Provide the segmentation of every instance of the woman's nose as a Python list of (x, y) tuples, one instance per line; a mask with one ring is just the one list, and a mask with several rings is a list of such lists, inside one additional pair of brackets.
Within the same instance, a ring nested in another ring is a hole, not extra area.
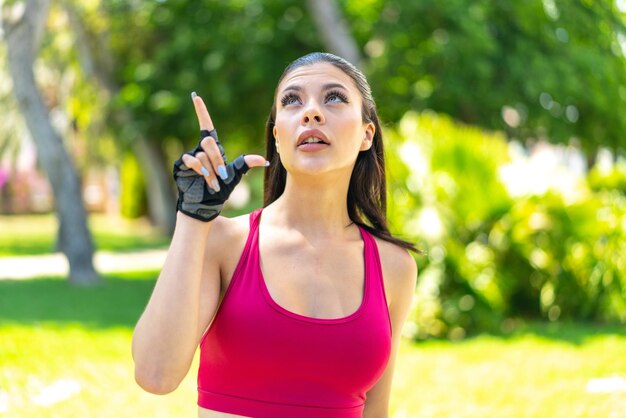
[(318, 105), (315, 103), (311, 103), (305, 110), (302, 116), (302, 124), (306, 125), (314, 122), (318, 124), (323, 124), (325, 121), (323, 114), (320, 110)]

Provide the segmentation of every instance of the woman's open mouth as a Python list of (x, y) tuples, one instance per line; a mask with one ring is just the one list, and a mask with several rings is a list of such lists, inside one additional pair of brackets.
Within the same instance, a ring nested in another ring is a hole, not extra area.
[(297, 148), (300, 150), (308, 152), (313, 151), (321, 150), (331, 145), (325, 142), (321, 139), (316, 137), (311, 137), (304, 140)]

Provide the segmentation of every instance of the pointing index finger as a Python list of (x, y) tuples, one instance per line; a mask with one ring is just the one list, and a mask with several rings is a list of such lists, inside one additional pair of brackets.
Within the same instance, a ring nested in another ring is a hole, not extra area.
[(192, 92), (191, 95), (194, 106), (198, 119), (201, 130), (206, 130), (210, 131), (214, 129), (214, 126), (208, 111), (204, 102), (201, 97), (194, 92)]

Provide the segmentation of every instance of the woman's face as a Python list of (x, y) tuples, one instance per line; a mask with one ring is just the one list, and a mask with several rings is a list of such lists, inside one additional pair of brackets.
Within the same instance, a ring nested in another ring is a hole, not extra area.
[(297, 68), (291, 72), (282, 80), (277, 89), (275, 126), (273, 132), (282, 164), (289, 173), (316, 174), (343, 171), (351, 173), (359, 152), (370, 148), (374, 134), (375, 128), (373, 123), (362, 123), (362, 98), (352, 79), (340, 69), (329, 63), (318, 63)]

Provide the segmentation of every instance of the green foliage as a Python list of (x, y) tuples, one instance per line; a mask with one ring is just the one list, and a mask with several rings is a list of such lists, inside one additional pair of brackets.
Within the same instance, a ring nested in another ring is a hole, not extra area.
[(566, 142), (573, 136), (581, 138), (584, 150), (591, 153), (603, 145), (618, 149), (624, 147), (623, 133), (626, 129), (626, 113), (616, 110), (626, 107), (626, 70), (623, 39), (626, 34), (625, 19), (612, 0), (588, 1), (531, 0), (527, 1), (455, 1), (435, 2), (424, 0), (397, 0), (386, 2), (372, 36), (365, 49), (372, 58), (369, 63), (370, 78), (374, 86), (378, 86), (381, 114), (385, 119), (398, 120), (409, 107), (418, 110), (428, 108), (451, 115), (461, 121), (507, 132), (508, 136), (523, 138), (540, 136), (556, 142)]
[[(518, 200), (510, 212), (499, 220), (494, 226), (494, 233), (500, 235), (502, 244), (497, 254), (504, 267), (511, 261), (521, 267), (525, 274), (509, 291), (510, 314), (541, 315), (551, 320), (562, 318), (626, 322), (626, 238), (622, 224), (626, 219), (626, 197), (618, 192), (600, 192), (571, 203), (565, 203), (563, 197), (555, 193)], [(529, 304), (532, 309), (522, 309)]]
[(617, 190), (626, 195), (626, 160), (620, 159), (613, 167), (606, 169), (598, 165), (594, 166), (590, 172), (588, 180), (590, 188), (595, 191), (604, 190), (610, 191), (611, 190)]
[[(622, 134), (626, 129), (626, 117), (619, 110), (626, 105), (626, 77), (623, 42), (625, 36), (624, 17), (612, 0), (591, 1), (534, 0), (521, 2), (465, 1), (430, 2), (423, 0), (338, 0), (355, 40), (367, 56), (364, 63), (383, 120), (397, 122), (408, 109), (419, 110), (428, 109), (447, 114), (461, 121), (505, 132), (508, 137), (520, 138), (539, 137), (564, 142), (576, 136), (589, 156), (602, 144), (617, 149), (623, 146)], [(197, 141), (197, 123), (189, 95), (194, 90), (204, 97), (229, 156), (264, 152), (264, 123), (271, 106), (275, 84), (287, 62), (310, 51), (325, 49), (303, 2), (274, 0), (220, 2), (215, 0), (148, 2), (114, 1), (93, 3), (80, 1), (80, 16), (86, 24), (97, 68), (111, 69), (111, 83), (118, 92), (111, 100), (103, 100), (85, 86), (79, 102), (71, 104), (78, 126), (84, 131), (88, 115), (106, 115), (111, 134), (124, 149), (140, 135), (162, 147), (168, 142), (182, 142), (187, 150)], [(72, 57), (71, 69), (77, 68), (76, 47), (69, 50), (61, 35), (51, 45)], [(481, 202), (473, 202), (474, 194), (456, 202), (476, 209), (473, 217), (478, 220)], [(98, 55), (99, 44), (113, 50), (111, 63)], [(105, 112), (95, 112), (94, 104), (106, 106)], [(92, 116), (91, 120), (101, 125), (101, 117)], [(78, 77), (82, 86), (89, 85), (84, 77)], [(444, 174), (436, 181), (447, 182)]]
[[(421, 276), (417, 299), (419, 303), (415, 315), (419, 335), (442, 335), (459, 326), (465, 329), (489, 329), (495, 324), (498, 314), (505, 309), (505, 299), (493, 276), (493, 255), (484, 248), (485, 222), (498, 218), (513, 205), (502, 184), (497, 181), (497, 167), (508, 161), (506, 142), (500, 135), (486, 134), (477, 128), (457, 126), (450, 118), (430, 113), (419, 115), (409, 112), (401, 121), (397, 132), (389, 131), (388, 135), (394, 147), (389, 154), (394, 199), (390, 205), (390, 217), (393, 225), (402, 225), (403, 234), (419, 242), (428, 254), (428, 263), (419, 257)], [(394, 174), (403, 164), (409, 172), (403, 175)]]
[[(626, 77), (623, 40), (626, 35), (625, 19), (613, 0), (591, 1), (534, 0), (521, 2), (463, 1), (432, 2), (424, 0), (365, 1), (339, 0), (353, 36), (368, 57), (364, 63), (384, 120), (398, 121), (409, 107), (415, 110), (431, 109), (451, 115), (461, 121), (507, 132), (508, 136), (523, 138), (540, 136), (562, 142), (579, 136), (586, 151), (595, 151), (601, 143), (616, 149), (623, 147), (622, 134), (626, 129), (626, 117), (617, 110), (626, 105)], [(112, 70), (112, 82), (120, 89), (108, 110), (110, 122), (123, 141), (132, 141), (139, 131), (156, 142), (175, 137), (189, 144), (194, 143), (196, 120), (188, 95), (195, 90), (205, 98), (218, 128), (231, 139), (226, 147), (254, 152), (262, 149), (263, 126), (273, 98), (275, 82), (287, 63), (309, 51), (325, 49), (303, 2), (275, 0), (223, 2), (207, 0), (192, 3), (181, 0), (161, 2), (127, 2), (117, 1), (81, 4), (79, 13), (86, 25), (97, 66)], [(76, 51), (60, 38), (50, 44), (73, 57), (71, 69), (76, 67)], [(114, 63), (98, 55), (98, 47), (106, 40), (114, 53)], [(119, 117), (119, 109), (131, 110), (132, 119)]]
[(120, 211), (122, 215), (128, 218), (137, 218), (147, 213), (147, 204), (145, 190), (145, 179), (137, 158), (131, 153), (126, 153), (121, 163), (121, 167), (120, 184), (121, 188), (120, 199)]
[(563, 318), (626, 322), (626, 200), (624, 193), (617, 190), (592, 191), (584, 184), (575, 199), (552, 190), (542, 194), (512, 198), (502, 180), (501, 170), (510, 160), (505, 137), (455, 123), (449, 118), (428, 112), (421, 114), (407, 113), (396, 130), (387, 132), (393, 146), (388, 156), (393, 194), (390, 206), (391, 223), (406, 237), (419, 242), (419, 246), (427, 251), (429, 258), (417, 257), (421, 270), (413, 319), (413, 335), (419, 338), (446, 335), (453, 338), (480, 330), (495, 329), (508, 317), (546, 318), (552, 320)]
[[(105, 5), (112, 24), (112, 44), (120, 63), (116, 76), (122, 87), (118, 96), (114, 98), (114, 107), (130, 109), (133, 115), (133, 124), (149, 138), (158, 141), (171, 137), (183, 140), (189, 147), (197, 141), (197, 121), (190, 97), (190, 92), (195, 91), (203, 97), (219, 132), (225, 139), (224, 144), (230, 156), (240, 152), (261, 153), (264, 148), (264, 124), (272, 104), (275, 84), (284, 67), (294, 58), (321, 47), (302, 1), (251, 1), (223, 2), (212, 0), (193, 2), (176, 0), (164, 2), (142, 2), (136, 6), (126, 2), (115, 2)], [(132, 140), (134, 132), (121, 130), (126, 140)]]

